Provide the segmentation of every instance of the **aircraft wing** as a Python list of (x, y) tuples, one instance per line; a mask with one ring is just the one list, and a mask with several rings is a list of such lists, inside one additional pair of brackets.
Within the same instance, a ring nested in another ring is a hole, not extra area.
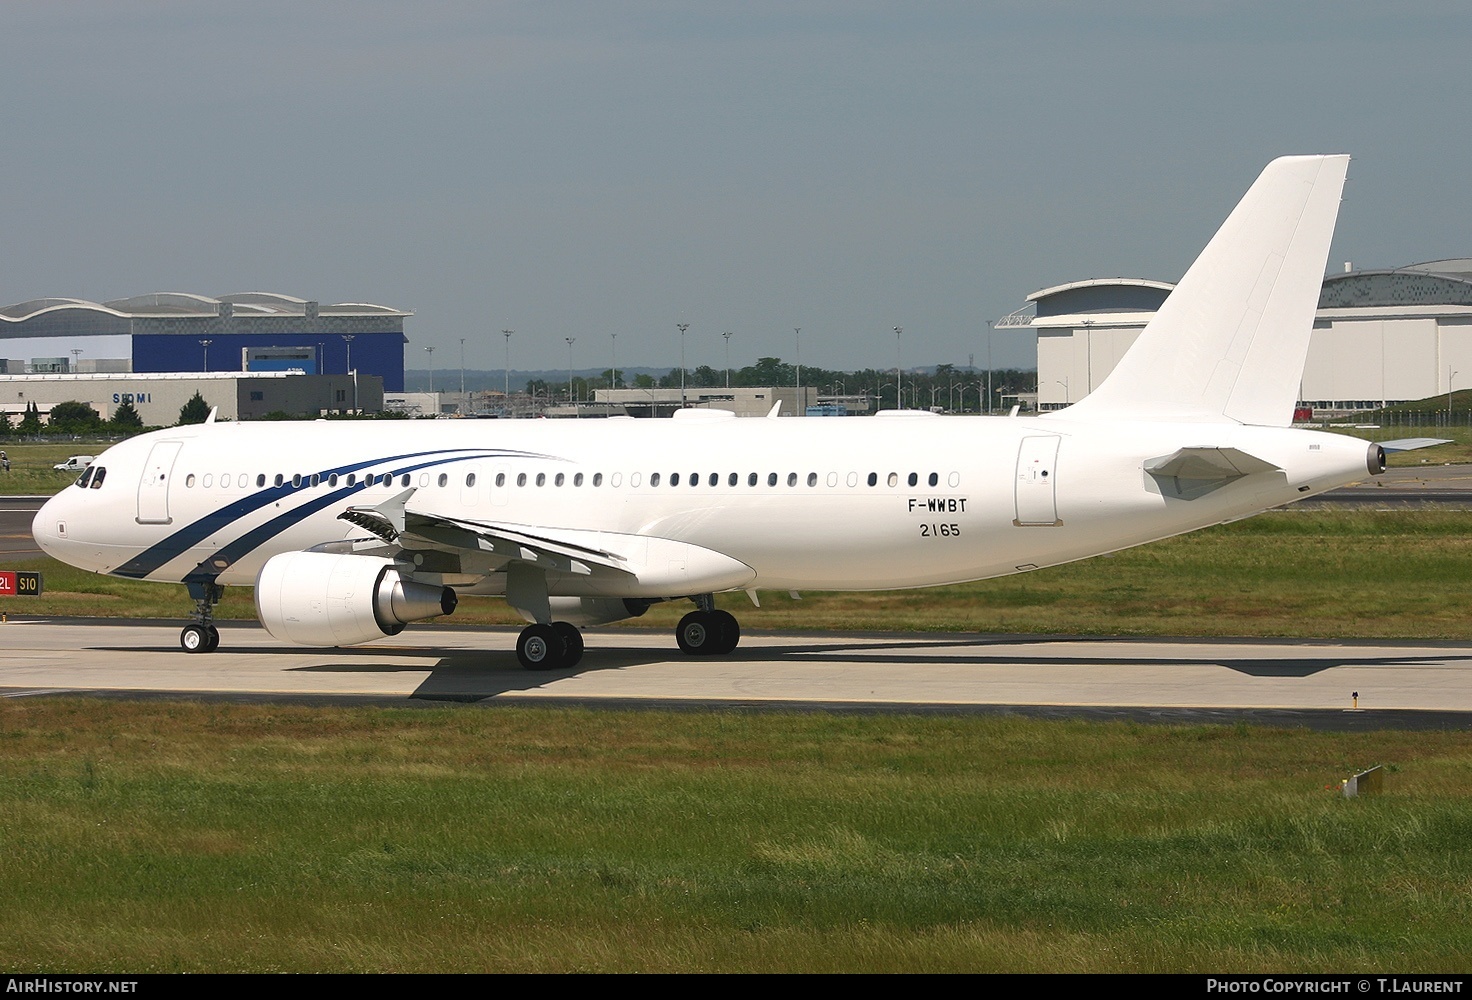
[(623, 596), (666, 596), (735, 589), (749, 584), (756, 572), (738, 559), (695, 544), (662, 537), (479, 520), (407, 508), (412, 489), (377, 506), (347, 508), (338, 517), (364, 528), (384, 541), (406, 548), (431, 548), (455, 552), (472, 551), (484, 553), (502, 568), (517, 564), (554, 574), (602, 579), (600, 589)]

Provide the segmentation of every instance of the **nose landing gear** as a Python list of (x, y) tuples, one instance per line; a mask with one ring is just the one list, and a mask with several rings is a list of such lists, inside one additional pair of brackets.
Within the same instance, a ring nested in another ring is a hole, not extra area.
[(212, 623), (212, 608), (223, 596), (223, 587), (213, 582), (198, 582), (190, 581), (187, 585), (191, 596), (195, 599), (196, 607), (191, 624), (184, 627), (180, 635), (180, 645), (188, 653), (206, 653), (215, 651), (219, 647), (220, 638), (218, 630)]

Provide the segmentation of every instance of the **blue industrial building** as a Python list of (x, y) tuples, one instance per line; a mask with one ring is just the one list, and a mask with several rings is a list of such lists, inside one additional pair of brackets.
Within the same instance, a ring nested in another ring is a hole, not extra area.
[(254, 292), (211, 297), (180, 293), (158, 293), (100, 303), (68, 298), (40, 299), (0, 308), (0, 370), (8, 374), (74, 372), (227, 372), (300, 370), (310, 374), (342, 374), (354, 369), (362, 374), (381, 376), (385, 391), (404, 390), (404, 320), (412, 313), (369, 303), (328, 304), (278, 294)]

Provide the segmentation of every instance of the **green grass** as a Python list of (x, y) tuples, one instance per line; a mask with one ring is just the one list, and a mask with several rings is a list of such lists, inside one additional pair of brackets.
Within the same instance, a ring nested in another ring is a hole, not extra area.
[(18, 496), (54, 494), (77, 479), (79, 473), (54, 471), (52, 465), (64, 462), (71, 456), (82, 454), (100, 455), (111, 443), (94, 441), (73, 441), (58, 443), (19, 443), (0, 440), (0, 449), (6, 452), (12, 463), (12, 472), (8, 475), (0, 474), (0, 495)]
[[(1461, 733), (1328, 734), (1240, 727), (1162, 727), (986, 718), (588, 711), (532, 708), (392, 710), (114, 702), (79, 699), (0, 702), (0, 964), (9, 969), (445, 971), (1241, 971), (1458, 970), (1472, 965), (1472, 735)], [(1376, 761), (1394, 766), (1382, 798), (1346, 801), (1325, 786)]]
[[(1289, 509), (1071, 565), (979, 583), (911, 591), (866, 593), (805, 593), (799, 602), (778, 591), (761, 593), (762, 607), (753, 609), (743, 594), (720, 595), (719, 603), (736, 613), (746, 629), (808, 628), (1151, 635), (1213, 635), (1443, 639), (1472, 639), (1472, 516), (1462, 512), (1428, 511), (1375, 512)], [(47, 590), (39, 599), (9, 599), (4, 607), (13, 614), (183, 618), (190, 605), (181, 587), (96, 576), (47, 560), (9, 563), (7, 569), (39, 568)], [(500, 599), (466, 598), (448, 623), (521, 624)], [(691, 606), (683, 601), (658, 606), (629, 626), (670, 628)], [(230, 588), (219, 612), (223, 618), (253, 619), (253, 606), (248, 588)]]

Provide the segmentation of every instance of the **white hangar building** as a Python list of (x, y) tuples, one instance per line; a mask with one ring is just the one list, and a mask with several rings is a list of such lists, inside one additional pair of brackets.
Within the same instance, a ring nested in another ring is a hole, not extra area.
[[(1389, 403), (1423, 399), (1457, 389), (1472, 389), (1472, 259), (1463, 258), (1416, 264), (1389, 270), (1347, 270), (1324, 280), (1302, 383), (1301, 405), (1332, 411), (1370, 409)], [(1037, 334), (1038, 397), (1040, 409), (1057, 409), (1082, 398), (1106, 377), (1174, 286), (1169, 283), (1143, 279), (1111, 278), (1074, 282), (1042, 289), (1027, 296), (1028, 306), (996, 322), (997, 329), (1031, 327)]]

